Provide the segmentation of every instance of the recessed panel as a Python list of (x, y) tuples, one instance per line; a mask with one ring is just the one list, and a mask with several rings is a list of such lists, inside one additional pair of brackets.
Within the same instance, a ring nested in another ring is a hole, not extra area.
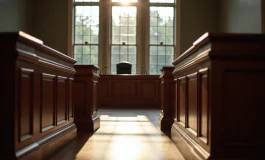
[(202, 75), (201, 80), (201, 118), (200, 122), (201, 124), (200, 123), (201, 131), (200, 136), (204, 137), (208, 137), (208, 75), (206, 74), (204, 75)]
[(178, 118), (176, 119), (179, 120), (179, 103), (178, 105), (179, 97), (179, 92), (178, 91), (179, 85), (177, 80), (175, 83), (175, 88), (174, 93), (175, 91), (175, 96), (174, 101), (175, 99), (174, 108), (175, 113), (174, 118)]
[(130, 96), (131, 97), (135, 97), (136, 95), (137, 83), (133, 82), (112, 82), (112, 96), (117, 97), (126, 97)]
[(63, 122), (67, 120), (66, 115), (67, 117), (67, 112), (66, 97), (67, 91), (66, 93), (67, 83), (67, 79), (66, 77), (62, 77), (58, 76), (57, 81), (57, 125), (62, 123)]
[(194, 129), (192, 130), (197, 131), (197, 110), (198, 112), (197, 107), (197, 78), (193, 78), (195, 79), (189, 79), (188, 84), (188, 124), (189, 128)]
[(69, 120), (73, 118), (74, 117), (73, 112), (74, 107), (73, 109), (74, 105), (73, 107), (73, 93), (72, 95), (73, 91), (73, 79), (71, 78), (69, 78), (69, 85), (68, 83), (69, 87), (68, 94), (69, 95), (68, 99), (70, 100), (68, 100), (69, 106), (69, 112), (68, 110), (69, 117), (68, 115), (69, 119)]
[(22, 141), (30, 137), (31, 137), (33, 130), (32, 125), (33, 127), (33, 97), (33, 83), (34, 83), (33, 79), (33, 75), (34, 71), (31, 69), (27, 69), (23, 68), (21, 69), (20, 78), (20, 88), (19, 97), (20, 101), (19, 106), (19, 121), (20, 137), (20, 141)]
[(179, 100), (180, 100), (179, 103), (180, 107), (179, 108), (179, 119), (181, 122), (186, 123), (185, 118), (186, 118), (185, 113), (186, 115), (186, 82), (187, 81), (184, 80), (180, 81)]
[(45, 131), (51, 128), (53, 127), (51, 126), (55, 126), (55, 75), (45, 74), (43, 74), (42, 77), (42, 81), (41, 103), (41, 125), (42, 131)]
[(141, 85), (141, 89), (142, 97), (145, 98), (155, 98), (156, 90), (156, 83), (154, 82), (142, 82)]

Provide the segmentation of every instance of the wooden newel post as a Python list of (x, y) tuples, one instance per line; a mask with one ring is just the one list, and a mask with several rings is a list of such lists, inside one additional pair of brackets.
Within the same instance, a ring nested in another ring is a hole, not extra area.
[(75, 111), (74, 109), (75, 121), (78, 133), (79, 132), (93, 132), (99, 128), (100, 126), (100, 119), (97, 113), (98, 112), (97, 99), (97, 85), (99, 76), (98, 72), (99, 68), (93, 65), (75, 65), (76, 74), (74, 80), (74, 89), (73, 93), (74, 105)]
[(165, 66), (160, 69), (162, 73), (160, 76), (161, 82), (161, 111), (159, 119), (159, 126), (161, 130), (168, 131), (171, 129), (171, 125), (172, 125), (174, 121), (173, 115), (174, 99), (173, 101), (174, 95), (173, 97), (174, 90), (174, 86), (173, 88), (174, 82), (174, 77), (172, 73), (174, 69), (174, 67)]

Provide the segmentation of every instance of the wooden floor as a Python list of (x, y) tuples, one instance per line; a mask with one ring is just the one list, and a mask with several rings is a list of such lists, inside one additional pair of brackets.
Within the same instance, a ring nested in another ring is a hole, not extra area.
[(101, 127), (91, 136), (83, 135), (79, 138), (70, 144), (54, 157), (51, 160), (124, 160), (184, 160), (184, 159), (175, 145), (165, 134), (158, 129), (158, 124), (159, 110), (99, 110)]

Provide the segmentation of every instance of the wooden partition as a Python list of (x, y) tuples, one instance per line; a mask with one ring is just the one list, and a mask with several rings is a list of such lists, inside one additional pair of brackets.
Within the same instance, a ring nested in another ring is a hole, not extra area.
[(159, 122), (158, 124), (160, 129), (166, 131), (170, 131), (172, 125), (174, 120), (174, 117), (172, 113), (173, 113), (174, 103), (173, 98), (174, 100), (174, 77), (172, 73), (174, 68), (174, 67), (165, 66), (161, 68), (161, 70), (162, 74), (160, 75), (161, 83), (161, 112), (159, 118)]
[(101, 75), (99, 81), (98, 91), (99, 105), (100, 108), (121, 108), (125, 109), (125, 108), (129, 109), (138, 108), (160, 108), (161, 101), (160, 98), (160, 81), (159, 76), (151, 75)]
[(74, 66), (75, 60), (63, 54), (44, 45), (42, 41), (22, 32), (17, 32), (13, 33), (0, 33), (0, 61), (1, 81), (0, 86), (1, 94), (0, 98), (1, 102), (1, 138), (1, 149), (0, 151), (2, 159), (47, 159), (53, 152), (58, 151), (61, 147), (72, 139), (76, 137), (76, 127), (73, 121), (72, 83), (75, 73)]
[(99, 117), (97, 113), (98, 109), (97, 96), (97, 85), (99, 76), (98, 72), (99, 68), (93, 65), (75, 65), (75, 68), (76, 72), (74, 80), (74, 93), (73, 91), (74, 105), (75, 123), (77, 126), (78, 132), (93, 132), (99, 128), (100, 126), (100, 121)]
[(171, 131), (172, 137), (181, 152), (186, 159), (259, 159), (264, 156), (265, 145), (265, 134), (264, 130), (265, 126), (265, 111), (264, 113), (265, 104), (265, 35), (247, 34), (211, 34), (207, 33), (194, 42), (192, 47), (175, 60), (173, 63), (175, 67), (174, 71), (175, 91), (175, 119)]

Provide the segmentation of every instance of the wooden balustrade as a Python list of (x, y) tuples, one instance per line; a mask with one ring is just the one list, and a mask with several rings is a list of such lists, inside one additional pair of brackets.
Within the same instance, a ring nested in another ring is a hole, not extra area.
[(0, 62), (1, 83), (0, 81), (1, 94), (0, 98), (1, 102), (1, 111), (2, 115), (0, 121), (2, 122), (1, 141), (1, 147), (0, 151), (2, 159), (47, 159), (50, 155), (58, 150), (72, 139), (76, 137), (76, 126), (74, 123), (74, 113), (72, 97), (72, 83), (75, 73), (74, 66), (75, 60), (63, 54), (44, 45), (42, 41), (35, 38), (23, 32), (16, 32), (12, 33), (0, 33)]
[(174, 121), (173, 111), (174, 105), (174, 77), (172, 73), (174, 69), (174, 67), (164, 66), (166, 67), (162, 67), (161, 70), (162, 74), (160, 75), (161, 83), (161, 111), (158, 124), (160, 129), (166, 131), (170, 131), (172, 125)]
[(173, 62), (175, 68), (173, 73), (175, 82), (175, 119), (171, 131), (172, 137), (181, 152), (186, 159), (259, 159), (264, 156), (265, 144), (264, 122), (265, 94), (265, 35), (260, 34), (211, 34), (207, 33), (193, 43), (193, 46)]
[(99, 128), (100, 126), (100, 119), (97, 113), (98, 109), (97, 94), (97, 85), (99, 76), (98, 72), (99, 68), (93, 65), (75, 65), (75, 68), (76, 72), (74, 80), (74, 104), (75, 108), (74, 112), (75, 116), (75, 123), (79, 132), (93, 132)]

